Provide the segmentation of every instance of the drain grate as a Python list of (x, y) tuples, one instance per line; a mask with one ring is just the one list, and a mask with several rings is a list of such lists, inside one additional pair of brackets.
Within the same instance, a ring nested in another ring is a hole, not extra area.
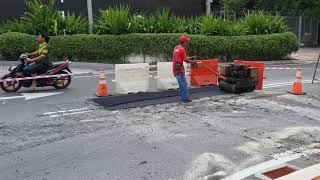
[(286, 166), (276, 169), (266, 172), (265, 172), (261, 174), (271, 179), (276, 179), (287, 175), (296, 171), (297, 170), (291, 167)]

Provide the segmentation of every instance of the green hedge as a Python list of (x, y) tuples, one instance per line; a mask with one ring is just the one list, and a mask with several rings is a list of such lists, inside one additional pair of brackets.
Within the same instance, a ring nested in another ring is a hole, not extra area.
[[(140, 54), (156, 56), (163, 55), (170, 61), (173, 49), (178, 43), (177, 39), (182, 34), (128, 34), (126, 35), (87, 35), (55, 36), (50, 39), (50, 54), (55, 59), (67, 56), (74, 60), (80, 61), (121, 63), (128, 56), (132, 54)], [(298, 43), (295, 35), (291, 33), (279, 33), (281, 34), (238, 36), (218, 36), (188, 35), (192, 40), (188, 48), (189, 55), (195, 55), (202, 59), (212, 58), (218, 55), (232, 56), (232, 58), (236, 58), (262, 60), (271, 60), (283, 58), (290, 53), (298, 50)], [(18, 33), (5, 33), (0, 36), (0, 53), (6, 58), (15, 58), (21, 53), (34, 51), (37, 47), (36, 40), (36, 36)]]

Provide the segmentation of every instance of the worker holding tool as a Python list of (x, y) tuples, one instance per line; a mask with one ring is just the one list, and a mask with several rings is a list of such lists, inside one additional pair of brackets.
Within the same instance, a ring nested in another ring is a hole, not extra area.
[(189, 97), (189, 93), (187, 85), (187, 83), (185, 75), (185, 69), (183, 63), (184, 62), (194, 64), (198, 63), (194, 60), (196, 58), (194, 57), (187, 57), (187, 54), (185, 48), (190, 41), (190, 39), (189, 38), (185, 36), (181, 36), (179, 39), (180, 44), (174, 48), (173, 57), (173, 73), (177, 80), (179, 85), (179, 93), (181, 97), (181, 101), (184, 103), (191, 102), (190, 98)]

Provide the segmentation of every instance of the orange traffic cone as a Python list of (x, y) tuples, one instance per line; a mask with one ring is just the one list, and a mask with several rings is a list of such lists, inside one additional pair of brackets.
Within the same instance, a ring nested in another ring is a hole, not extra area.
[(105, 75), (105, 71), (102, 67), (100, 70), (100, 75), (98, 87), (97, 91), (97, 95), (98, 97), (107, 96), (108, 94), (108, 90), (107, 83)]
[(296, 81), (293, 83), (292, 92), (289, 93), (296, 95), (301, 95), (306, 93), (303, 93), (302, 80), (302, 76), (301, 69), (300, 65), (297, 70), (296, 77)]

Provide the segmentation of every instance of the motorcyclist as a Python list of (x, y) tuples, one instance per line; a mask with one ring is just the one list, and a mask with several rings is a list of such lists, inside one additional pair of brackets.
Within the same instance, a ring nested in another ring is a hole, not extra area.
[[(51, 66), (52, 68), (52, 64), (50, 61), (48, 57), (49, 52), (48, 47), (49, 38), (45, 33), (41, 33), (38, 37), (38, 40), (39, 46), (38, 50), (32, 53), (25, 53), (25, 54), (27, 57), (26, 61), (27, 59), (28, 67), (27, 65), (24, 69), (24, 72), (26, 76), (30, 76), (34, 77), (38, 75), (36, 74), (42, 74), (46, 72)], [(36, 79), (34, 79), (31, 86), (34, 90), (37, 87), (37, 83)]]

